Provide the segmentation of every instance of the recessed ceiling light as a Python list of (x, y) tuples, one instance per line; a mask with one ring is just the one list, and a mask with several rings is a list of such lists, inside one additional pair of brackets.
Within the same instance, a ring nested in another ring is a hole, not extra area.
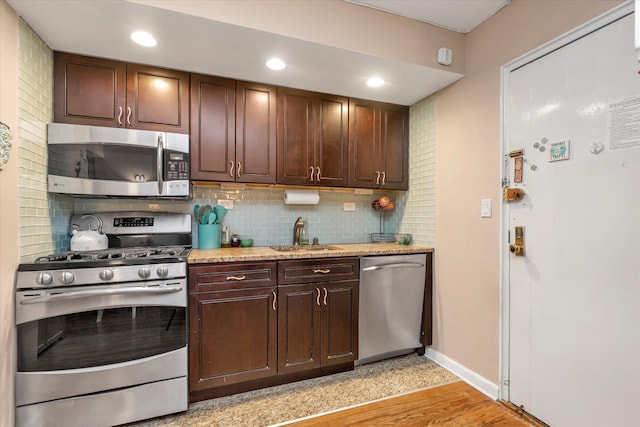
[(152, 47), (157, 45), (156, 39), (150, 34), (146, 32), (142, 31), (138, 31), (131, 34), (131, 39), (138, 44), (147, 47)]
[(370, 78), (369, 78), (367, 82), (367, 85), (371, 87), (379, 87), (383, 85), (384, 85), (384, 81), (381, 77), (375, 76)]
[(277, 58), (271, 58), (266, 62), (266, 66), (271, 69), (274, 70), (280, 70), (285, 69), (286, 65), (281, 59)]

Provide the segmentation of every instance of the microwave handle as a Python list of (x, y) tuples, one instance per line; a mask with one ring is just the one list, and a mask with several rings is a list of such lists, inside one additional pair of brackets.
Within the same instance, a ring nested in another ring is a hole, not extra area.
[(163, 184), (163, 171), (164, 167), (163, 160), (163, 140), (162, 133), (158, 133), (157, 148), (157, 161), (158, 191), (160, 195), (162, 194)]

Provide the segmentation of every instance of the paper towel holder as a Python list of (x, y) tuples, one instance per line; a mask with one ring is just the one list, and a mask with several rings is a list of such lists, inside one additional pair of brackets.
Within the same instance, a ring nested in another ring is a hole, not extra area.
[(284, 205), (314, 205), (319, 203), (319, 190), (292, 190), (288, 189), (284, 191)]

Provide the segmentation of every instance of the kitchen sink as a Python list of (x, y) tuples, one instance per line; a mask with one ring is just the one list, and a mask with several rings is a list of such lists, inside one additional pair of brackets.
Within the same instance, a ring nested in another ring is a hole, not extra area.
[(341, 247), (329, 245), (319, 244), (321, 245), (292, 245), (270, 246), (269, 248), (278, 252), (291, 252), (306, 251), (304, 252), (311, 251), (323, 251), (338, 250), (342, 249)]

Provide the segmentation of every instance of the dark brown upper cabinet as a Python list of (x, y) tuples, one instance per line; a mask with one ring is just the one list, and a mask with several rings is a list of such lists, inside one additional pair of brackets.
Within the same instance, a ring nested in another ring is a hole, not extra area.
[(182, 133), (189, 133), (189, 74), (184, 72), (65, 53), (54, 52), (54, 122), (129, 128)]
[(191, 74), (191, 179), (196, 180), (226, 182), (263, 183), (276, 183), (276, 89), (270, 86), (203, 75)]
[(348, 98), (287, 88), (278, 88), (278, 146), (277, 183), (293, 185), (315, 185), (335, 187), (343, 187), (348, 185)]
[(349, 186), (360, 188), (376, 188), (394, 190), (408, 190), (408, 148), (409, 126), (409, 107), (355, 99), (350, 99), (349, 108), (350, 167), (349, 176)]

